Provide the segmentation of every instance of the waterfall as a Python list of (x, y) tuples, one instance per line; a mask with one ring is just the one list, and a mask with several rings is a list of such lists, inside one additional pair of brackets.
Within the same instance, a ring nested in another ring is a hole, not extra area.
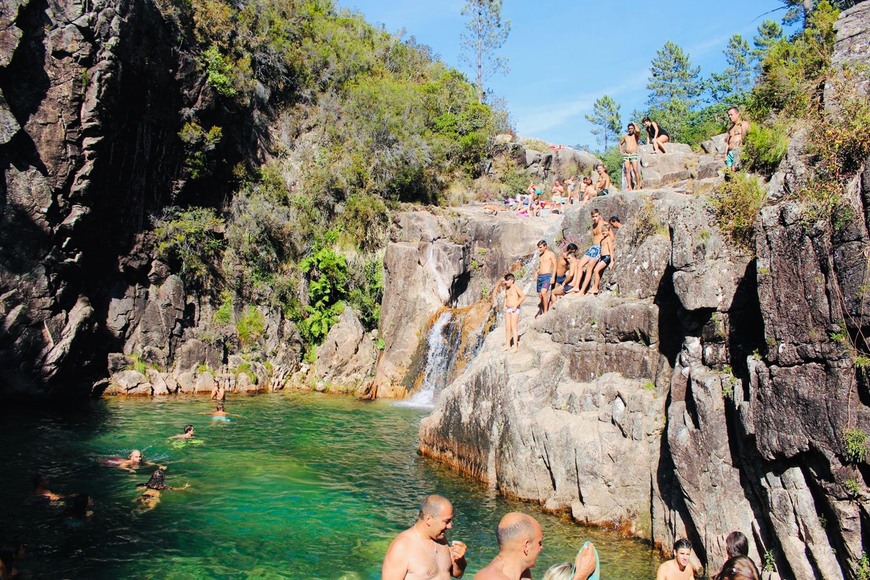
[(395, 405), (419, 408), (433, 408), (436, 394), (447, 385), (453, 360), (455, 355), (456, 346), (450, 336), (448, 327), (453, 319), (453, 314), (449, 311), (444, 311), (432, 326), (427, 337), (427, 353), (423, 379), (419, 390), (411, 397), (405, 401), (399, 402)]

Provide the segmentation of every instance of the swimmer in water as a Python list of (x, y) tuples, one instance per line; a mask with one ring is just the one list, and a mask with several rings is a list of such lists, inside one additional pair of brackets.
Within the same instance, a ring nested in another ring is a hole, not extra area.
[(48, 478), (41, 474), (36, 474), (33, 479), (33, 489), (32, 494), (33, 496), (45, 498), (51, 501), (58, 501), (64, 498), (63, 496), (55, 493), (48, 489), (48, 485), (49, 483)]
[(211, 415), (214, 420), (222, 420), (229, 421), (228, 417), (230, 414), (225, 411), (224, 403), (218, 402), (214, 411), (201, 413), (201, 414), (206, 415)]
[(149, 511), (155, 508), (160, 501), (161, 493), (168, 490), (173, 491), (184, 490), (190, 487), (189, 482), (180, 488), (172, 487), (165, 484), (165, 474), (163, 470), (157, 469), (153, 474), (147, 483), (143, 483), (137, 484), (137, 487), (143, 487), (145, 488), (142, 494), (133, 501), (138, 504), (136, 511), (141, 512)]
[(187, 440), (195, 438), (194, 425), (190, 424), (185, 425), (185, 426), (182, 434), (178, 434), (171, 437), (168, 439), (176, 439)]
[(110, 462), (109, 464), (128, 471), (135, 473), (137, 469), (147, 466), (155, 466), (161, 469), (166, 469), (165, 466), (149, 461), (144, 461), (141, 451), (134, 449), (127, 459), (122, 459), (116, 462), (114, 461)]

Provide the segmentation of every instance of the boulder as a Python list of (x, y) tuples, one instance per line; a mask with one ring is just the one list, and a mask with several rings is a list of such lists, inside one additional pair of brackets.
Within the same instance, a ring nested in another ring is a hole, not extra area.
[(342, 313), (337, 323), (333, 325), (323, 343), (317, 350), (318, 356), (315, 367), (315, 376), (320, 380), (336, 385), (350, 386), (357, 388), (373, 377), (378, 355), (378, 350), (368, 336), (353, 309), (347, 307)]
[(112, 375), (110, 379), (110, 385), (106, 392), (113, 394), (138, 395), (151, 396), (153, 393), (153, 388), (146, 376), (135, 370), (126, 370)]
[(675, 143), (667, 143), (666, 148), (667, 154), (654, 154), (651, 145), (640, 145), (640, 162), (644, 189), (657, 188), (682, 182), (692, 179), (696, 176), (698, 164), (698, 155), (687, 145)]

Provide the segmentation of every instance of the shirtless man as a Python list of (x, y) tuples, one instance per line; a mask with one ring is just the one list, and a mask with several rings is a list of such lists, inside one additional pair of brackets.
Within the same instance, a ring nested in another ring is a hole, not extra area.
[(165, 466), (157, 464), (153, 462), (144, 460), (141, 451), (133, 449), (128, 458), (115, 463), (117, 467), (133, 473), (138, 469), (145, 466), (156, 466), (160, 469), (166, 470)]
[(579, 292), (583, 295), (590, 284), (594, 267), (601, 255), (602, 225), (601, 212), (594, 208), (591, 212), (593, 243), (578, 263), (577, 270), (575, 286), (579, 286)]
[(505, 305), (505, 344), (504, 351), (511, 349), (511, 340), (513, 340), (512, 352), (518, 352), (518, 321), (522, 303), (525, 299), (525, 295), (521, 289), (516, 285), (513, 273), (507, 273), (499, 284), (496, 289), (496, 295), (503, 287), (505, 292), (504, 307)]
[(552, 292), (554, 304), (560, 295), (561, 296), (571, 292), (577, 292), (576, 286), (577, 282), (575, 281), (577, 270), (576, 266), (577, 262), (576, 252), (579, 248), (573, 243), (569, 243), (562, 255), (565, 259), (567, 264), (565, 275), (561, 277), (561, 281), (559, 281), (559, 276), (557, 276), (557, 283)]
[(562, 287), (565, 283), (569, 267), (569, 258), (577, 251), (577, 247), (574, 243), (569, 243), (564, 250), (561, 251), (557, 260), (556, 270), (556, 274), (551, 294), (552, 296), (552, 303), (555, 303), (557, 299), (556, 297), (565, 293)]
[(605, 222), (602, 226), (601, 254), (598, 261), (593, 268), (593, 281), (591, 291), (593, 295), (599, 294), (599, 287), (602, 275), (604, 270), (613, 264), (614, 251), (613, 248), (613, 236), (611, 232), (611, 227), (609, 223)]
[(727, 113), (732, 124), (727, 133), (726, 140), (726, 166), (732, 171), (736, 171), (736, 164), (739, 151), (750, 128), (750, 122), (741, 119), (739, 110), (735, 107), (731, 107)]
[[(510, 580), (531, 579), (531, 572), (543, 548), (543, 533), (540, 524), (528, 514), (513, 512), (505, 515), (501, 520), (497, 529), (497, 537), (499, 548), (499, 553), (490, 564), (476, 574), (473, 580)], [(575, 572), (571, 580), (586, 580), (594, 572), (596, 565), (594, 549), (591, 544), (579, 552), (575, 562)]]
[(702, 564), (694, 553), (690, 542), (686, 539), (680, 539), (674, 545), (674, 558), (661, 564), (656, 575), (656, 580), (691, 580), (702, 572), (703, 568)]
[(606, 170), (605, 166), (602, 164), (597, 165), (598, 180), (597, 185), (598, 195), (609, 195), (609, 190), (612, 186), (610, 177)]
[(455, 541), (448, 546), (446, 538), (446, 531), (452, 528), (453, 509), (451, 503), (444, 497), (437, 495), (431, 495), (426, 497), (420, 507), (417, 520), (413, 526), (399, 534), (390, 545), (386, 553), (382, 568), (382, 580), (445, 579), (462, 577), (466, 566), (465, 555), (466, 547), (464, 543)]
[(550, 305), (550, 291), (554, 284), (555, 280), (557, 266), (556, 264), (557, 260), (555, 254), (549, 249), (545, 240), (541, 240), (537, 243), (540, 259), (539, 268), (537, 272), (537, 278), (536, 291), (540, 297), (538, 316), (547, 312)]
[[(627, 190), (638, 189), (642, 189), (642, 184), (638, 151), (639, 137), (635, 123), (629, 123), (627, 130), (627, 134), (623, 136), (619, 143), (619, 150), (623, 157), (623, 172), (626, 182)], [(634, 175), (634, 181), (631, 180)]]

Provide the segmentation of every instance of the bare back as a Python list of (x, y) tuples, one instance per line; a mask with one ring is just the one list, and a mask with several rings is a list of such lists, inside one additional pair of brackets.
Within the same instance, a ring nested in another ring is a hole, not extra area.
[(399, 534), (391, 544), (386, 554), (382, 570), (382, 580), (446, 580), (451, 578), (452, 560), (449, 549), (447, 545), (430, 539), (424, 539), (413, 527)]

